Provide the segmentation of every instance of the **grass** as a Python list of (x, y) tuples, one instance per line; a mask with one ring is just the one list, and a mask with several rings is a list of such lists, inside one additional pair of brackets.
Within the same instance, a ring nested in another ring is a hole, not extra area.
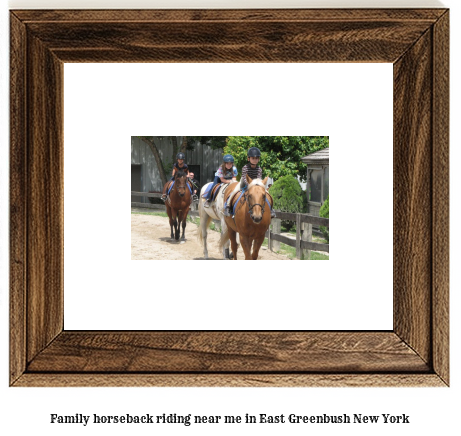
[(321, 243), (328, 244), (327, 240), (324, 238), (319, 236), (313, 235), (312, 236), (312, 242), (319, 243)]
[(310, 260), (329, 260), (329, 256), (321, 253), (311, 251), (311, 256)]
[(159, 216), (164, 217), (168, 217), (167, 213), (165, 212), (145, 212), (131, 211), (131, 214), (148, 215)]
[[(287, 245), (280, 242), (280, 249), (276, 253), (284, 255), (288, 257), (293, 260), (298, 260), (296, 256), (296, 248)], [(310, 259), (301, 259), (304, 260), (329, 260), (329, 256), (318, 252), (310, 251)], [(313, 237), (313, 242), (326, 243), (326, 241), (319, 237), (315, 241)], [(262, 245), (268, 247), (268, 241), (266, 237)]]

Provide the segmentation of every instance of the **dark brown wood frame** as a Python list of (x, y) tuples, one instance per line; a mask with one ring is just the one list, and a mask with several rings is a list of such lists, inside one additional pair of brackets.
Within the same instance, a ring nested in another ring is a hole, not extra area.
[[(323, 10), (243, 10), (43, 11), (11, 11), (11, 163), (10, 230), (11, 241), (10, 382), (12, 386), (425, 386), (448, 386), (449, 382), (449, 319), (448, 106), (449, 11), (445, 9), (389, 10)], [(63, 217), (63, 62), (393, 62), (394, 76), (394, 323), (393, 331), (202, 331), (119, 331), (63, 331), (63, 264), (64, 260)]]

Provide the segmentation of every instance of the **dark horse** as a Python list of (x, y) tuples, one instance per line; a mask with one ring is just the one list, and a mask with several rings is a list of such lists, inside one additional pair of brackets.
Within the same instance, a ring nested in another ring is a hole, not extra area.
[[(171, 230), (171, 239), (179, 240), (180, 234), (180, 227), (182, 222), (182, 234), (181, 239), (185, 241), (185, 230), (187, 217), (191, 203), (191, 192), (188, 185), (186, 173), (180, 170), (175, 173), (174, 185), (169, 194), (165, 202)], [(174, 227), (174, 234), (173, 231), (173, 225)], [(168, 185), (171, 182), (167, 182)]]

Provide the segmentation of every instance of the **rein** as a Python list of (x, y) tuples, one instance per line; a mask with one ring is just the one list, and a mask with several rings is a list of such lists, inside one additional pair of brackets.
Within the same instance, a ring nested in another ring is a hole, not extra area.
[[(180, 197), (181, 197), (179, 189), (179, 183), (178, 183), (180, 178), (175, 178), (174, 183), (173, 181), (174, 185), (173, 189), (175, 189)], [(168, 197), (167, 199), (170, 206), (171, 207), (172, 205), (171, 200), (168, 195)], [(188, 188), (187, 184), (187, 180), (186, 179), (184, 188), (185, 190)], [(182, 212), (182, 209), (178, 209), (177, 208), (178, 212)], [(182, 185), (181, 188), (183, 188)], [(189, 189), (190, 191), (190, 188)]]
[[(236, 213), (237, 211), (237, 206), (239, 210), (243, 205), (246, 202), (248, 202), (248, 206), (249, 208), (248, 212), (253, 219), (253, 208), (256, 206), (260, 206), (262, 215), (264, 215), (266, 203), (271, 209), (271, 206), (267, 198), (266, 192), (264, 195), (264, 200), (262, 205), (258, 203), (250, 204), (249, 197), (248, 199), (249, 193), (249, 189), (246, 189), (240, 196), (234, 204), (235, 210)], [(242, 200), (239, 207), (238, 204), (241, 198)], [(235, 222), (235, 213), (233, 216), (234, 224)]]
[(250, 203), (247, 197), (248, 197), (249, 191), (247, 191), (243, 197), (248, 202), (249, 210), (248, 212), (252, 218), (253, 216), (253, 209), (255, 206), (259, 206), (261, 207), (262, 215), (264, 215), (266, 203), (267, 205), (268, 203), (270, 208), (270, 205), (265, 194), (264, 195), (265, 202), (263, 202), (263, 205), (257, 203), (250, 205)]
[(262, 211), (262, 215), (264, 214), (265, 208), (266, 203), (264, 201), (263, 205), (256, 203), (251, 205), (247, 197), (246, 199), (248, 202), (249, 209), (248, 214), (249, 212), (250, 216), (253, 216), (253, 208), (256, 206), (260, 206)]

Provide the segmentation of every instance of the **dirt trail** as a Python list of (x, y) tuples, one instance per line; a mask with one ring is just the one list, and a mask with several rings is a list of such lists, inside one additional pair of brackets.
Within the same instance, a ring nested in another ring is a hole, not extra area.
[[(204, 260), (203, 251), (203, 247), (197, 237), (197, 233), (198, 225), (188, 222), (185, 231), (186, 242), (177, 242), (170, 239), (170, 228), (168, 218), (158, 216), (137, 214), (131, 214), (131, 260)], [(218, 247), (219, 233), (208, 229), (208, 251), (210, 260), (222, 260), (222, 255)], [(262, 247), (259, 253), (258, 260), (291, 260), (286, 256), (277, 254), (272, 252), (266, 248)], [(240, 247), (237, 253), (239, 260), (244, 260), (243, 250)]]

